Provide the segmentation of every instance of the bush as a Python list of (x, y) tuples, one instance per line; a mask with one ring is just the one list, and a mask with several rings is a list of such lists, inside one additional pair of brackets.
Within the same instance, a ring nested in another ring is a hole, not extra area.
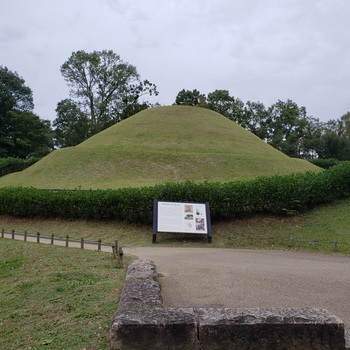
[(316, 159), (310, 160), (311, 163), (324, 169), (328, 169), (333, 166), (337, 165), (340, 161), (336, 159), (332, 158), (326, 159), (318, 158)]
[(8, 157), (6, 158), (0, 158), (0, 177), (14, 172), (21, 171), (37, 162), (40, 159), (32, 157), (27, 159), (23, 159)]
[(154, 199), (162, 201), (192, 202), (199, 203), (209, 202), (212, 220), (222, 220), (246, 217), (257, 215), (290, 215), (310, 209), (320, 204), (328, 203), (338, 199), (350, 197), (350, 162), (344, 162), (320, 173), (311, 172), (284, 176), (262, 177), (250, 181), (219, 183), (210, 182), (198, 183), (189, 182), (181, 183), (168, 183), (151, 187), (139, 188), (129, 188), (114, 190), (47, 190), (31, 188), (0, 188), (0, 213), (21, 217), (56, 217), (70, 219), (114, 220), (148, 224), (152, 223), (153, 203)]

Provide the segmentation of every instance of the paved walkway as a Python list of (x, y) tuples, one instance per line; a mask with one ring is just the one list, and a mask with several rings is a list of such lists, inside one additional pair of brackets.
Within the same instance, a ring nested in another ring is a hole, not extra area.
[(231, 307), (235, 308), (246, 307), (304, 307), (308, 306), (325, 308), (342, 319), (348, 329), (350, 326), (350, 257), (283, 251), (253, 250), (220, 249), (206, 248), (175, 248), (152, 247), (148, 248), (124, 248), (124, 252), (143, 258), (149, 258), (156, 264), (158, 272), (162, 275), (161, 282), (164, 307), (175, 306)]

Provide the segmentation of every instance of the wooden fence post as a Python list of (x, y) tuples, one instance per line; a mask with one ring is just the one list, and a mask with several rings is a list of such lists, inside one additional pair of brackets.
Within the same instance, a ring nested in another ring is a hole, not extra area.
[(12, 239), (16, 238), (15, 237), (15, 229), (12, 229)]
[(66, 238), (66, 246), (68, 249), (69, 245), (69, 237), (71, 236), (67, 235)]
[(113, 247), (114, 247), (113, 250), (114, 259), (115, 258), (117, 258), (118, 250), (118, 240), (115, 240), (115, 243)]
[(2, 238), (4, 238), (4, 234), (5, 232), (4, 228), (2, 228), (1, 235)]
[(54, 243), (54, 233), (52, 233), (51, 236), (51, 245), (55, 244)]
[(98, 241), (98, 251), (101, 251), (101, 241), (102, 243), (101, 237)]
[(37, 243), (40, 243), (40, 232), (37, 232)]
[(123, 264), (123, 255), (124, 255), (122, 247), (119, 247), (119, 249), (118, 260), (121, 267), (125, 266)]
[(24, 240), (26, 243), (27, 239), (27, 230), (25, 230), (24, 233)]
[(81, 237), (81, 249), (84, 249), (84, 237)]

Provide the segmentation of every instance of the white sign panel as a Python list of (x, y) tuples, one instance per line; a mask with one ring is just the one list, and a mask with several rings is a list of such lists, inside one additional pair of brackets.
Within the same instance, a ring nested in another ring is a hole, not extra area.
[(158, 232), (170, 232), (187, 233), (208, 234), (207, 220), (206, 215), (206, 204), (188, 203), (163, 202), (158, 201), (158, 211), (157, 224)]

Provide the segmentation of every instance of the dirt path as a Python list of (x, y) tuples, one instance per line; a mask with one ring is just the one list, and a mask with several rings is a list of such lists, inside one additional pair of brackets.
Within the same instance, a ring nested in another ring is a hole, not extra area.
[(232, 307), (236, 308), (245, 307), (304, 307), (309, 306), (325, 308), (339, 317), (343, 320), (347, 328), (350, 328), (350, 257), (283, 251), (222, 249), (202, 248), (174, 248), (153, 247), (149, 248), (125, 248), (124, 252), (143, 258), (149, 258), (156, 264), (158, 272), (162, 275), (161, 281), (164, 306), (193, 306)]

